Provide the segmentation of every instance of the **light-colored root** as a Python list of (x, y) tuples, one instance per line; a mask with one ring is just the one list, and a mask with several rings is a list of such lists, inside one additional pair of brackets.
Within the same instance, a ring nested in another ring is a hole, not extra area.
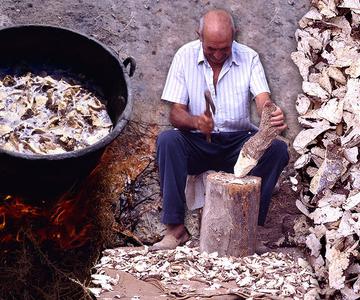
[(246, 142), (241, 150), (238, 158), (236, 163), (234, 167), (234, 173), (236, 177), (243, 177), (247, 175), (253, 168), (264, 153), (266, 149), (270, 146), (271, 142), (275, 139), (278, 134), (276, 127), (272, 127), (270, 123), (271, 113), (276, 110), (276, 104), (269, 102), (265, 104), (262, 112), (259, 131)]

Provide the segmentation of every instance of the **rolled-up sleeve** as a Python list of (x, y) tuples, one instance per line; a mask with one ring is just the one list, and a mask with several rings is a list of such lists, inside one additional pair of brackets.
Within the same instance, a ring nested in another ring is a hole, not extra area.
[(255, 97), (261, 93), (266, 92), (270, 93), (270, 91), (266, 78), (265, 73), (258, 54), (256, 54), (253, 58), (251, 66), (250, 85), (250, 91), (254, 98)]
[(186, 105), (188, 102), (188, 91), (186, 85), (184, 73), (184, 68), (182, 58), (178, 51), (175, 55), (169, 70), (164, 88), (161, 99), (172, 102)]

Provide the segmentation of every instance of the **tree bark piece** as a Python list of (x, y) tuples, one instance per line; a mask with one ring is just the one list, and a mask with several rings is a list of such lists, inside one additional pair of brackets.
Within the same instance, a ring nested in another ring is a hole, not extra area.
[(231, 174), (221, 172), (209, 174), (207, 178), (205, 204), (203, 209), (200, 236), (200, 251), (209, 253), (218, 252), (219, 256), (229, 256), (240, 257), (254, 254), (256, 243), (256, 238), (260, 196), (261, 177), (247, 176), (243, 178), (238, 178)]
[(273, 103), (269, 102), (265, 104), (262, 113), (260, 122), (259, 131), (246, 142), (241, 150), (237, 161), (234, 167), (234, 174), (238, 177), (242, 177), (247, 175), (253, 168), (264, 153), (266, 149), (270, 146), (271, 142), (275, 139), (278, 134), (277, 129), (270, 124), (271, 113), (276, 110), (277, 106)]

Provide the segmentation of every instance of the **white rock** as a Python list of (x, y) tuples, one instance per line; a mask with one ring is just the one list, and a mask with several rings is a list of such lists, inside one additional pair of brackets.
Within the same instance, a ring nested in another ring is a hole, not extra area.
[(360, 209), (356, 210), (359, 212), (355, 213), (352, 213), (352, 219), (349, 220), (349, 222), (352, 226), (353, 230), (355, 231), (356, 235), (360, 236)]
[(314, 271), (315, 271), (317, 275), (320, 279), (325, 277), (325, 263), (324, 259), (321, 255), (317, 257), (316, 258), (313, 262)]
[(306, 300), (315, 300), (320, 298), (319, 295), (319, 290), (316, 288), (315, 288), (311, 289), (312, 290), (306, 292), (303, 299)]
[(314, 65), (315, 69), (316, 69), (320, 72), (324, 71), (323, 70), (328, 68), (328, 64), (322, 61), (321, 61)]
[(321, 225), (315, 225), (314, 227), (310, 227), (309, 230), (309, 232), (314, 233), (319, 240), (324, 236), (325, 236), (328, 230), (326, 226), (323, 224), (319, 224)]
[(102, 290), (101, 288), (88, 288), (91, 293), (95, 295), (94, 296), (98, 298), (98, 296), (99, 298)]
[[(336, 132), (336, 130), (329, 130), (323, 133), (322, 143), (325, 148), (332, 144), (339, 139), (339, 135)], [(332, 127), (332, 129), (336, 129), (336, 127)]]
[(328, 29), (326, 30), (321, 30), (318, 28), (312, 27), (308, 27), (303, 30), (307, 32), (311, 35), (311, 36), (315, 38), (319, 41), (320, 41), (324, 48), (327, 44), (328, 44), (331, 39), (332, 31)]
[(313, 125), (322, 120), (319, 119), (321, 119), (318, 114), (318, 110), (311, 109), (303, 115), (298, 117), (298, 121), (302, 127), (307, 128), (311, 128), (315, 126)]

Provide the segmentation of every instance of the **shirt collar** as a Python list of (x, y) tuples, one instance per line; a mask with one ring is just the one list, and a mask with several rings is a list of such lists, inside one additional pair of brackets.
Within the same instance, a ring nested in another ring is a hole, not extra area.
[(198, 55), (198, 64), (203, 63), (201, 62), (205, 62), (205, 57), (203, 51), (202, 43), (200, 40), (200, 47)]
[[(235, 50), (234, 42), (233, 41), (232, 45), (231, 62), (237, 64), (235, 65), (240, 65), (240, 58), (237, 54)], [(203, 52), (202, 42), (200, 40), (200, 48), (198, 56), (198, 64), (203, 63), (201, 62), (205, 62), (207, 63), (206, 59)]]

